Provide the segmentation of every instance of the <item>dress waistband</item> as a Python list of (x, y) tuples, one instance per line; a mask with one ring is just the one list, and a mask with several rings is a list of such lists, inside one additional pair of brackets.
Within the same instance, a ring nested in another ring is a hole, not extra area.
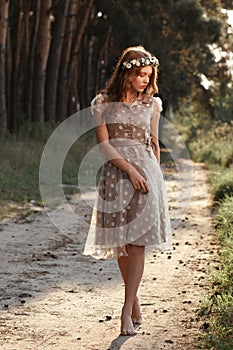
[(109, 141), (112, 146), (135, 146), (142, 145), (146, 144), (146, 139), (144, 138), (143, 140), (133, 139), (117, 138), (113, 138), (109, 140)]
[(145, 137), (140, 139), (136, 139), (114, 138), (110, 139), (109, 141), (112, 146), (116, 147), (135, 146), (145, 145), (146, 147), (146, 149), (150, 155), (150, 157), (153, 151), (152, 146), (152, 139), (149, 135), (149, 137)]

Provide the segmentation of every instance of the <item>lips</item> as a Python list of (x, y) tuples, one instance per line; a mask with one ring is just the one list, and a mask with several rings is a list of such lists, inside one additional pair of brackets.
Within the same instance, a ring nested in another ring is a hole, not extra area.
[(142, 89), (144, 89), (148, 86), (146, 85), (141, 86)]

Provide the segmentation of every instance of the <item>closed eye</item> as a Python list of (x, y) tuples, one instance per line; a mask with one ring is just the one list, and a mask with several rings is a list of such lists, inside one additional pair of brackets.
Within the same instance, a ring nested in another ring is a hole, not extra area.
[[(146, 73), (142, 74), (144, 73), (140, 74), (140, 77), (144, 77), (148, 75)], [(147, 76), (149, 77), (147, 78), (151, 78), (151, 74)]]

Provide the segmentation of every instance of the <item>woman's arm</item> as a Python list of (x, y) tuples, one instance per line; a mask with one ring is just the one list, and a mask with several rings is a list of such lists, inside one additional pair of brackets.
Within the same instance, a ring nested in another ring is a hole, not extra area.
[(113, 164), (128, 174), (132, 166), (132, 165), (125, 160), (116, 150), (111, 144), (110, 145), (109, 138), (108, 129), (106, 124), (101, 124), (103, 125), (96, 126), (95, 129), (97, 141), (98, 142), (100, 151), (106, 156), (107, 160), (111, 161)]
[(152, 139), (152, 145), (153, 151), (157, 159), (158, 163), (160, 163), (160, 156), (159, 137), (159, 122), (160, 116), (161, 106), (158, 106), (157, 101), (153, 102), (157, 104), (154, 110), (153, 116), (151, 117), (150, 126), (151, 131), (150, 135)]
[(124, 159), (109, 142), (109, 138), (108, 129), (106, 124), (102, 124), (95, 127), (97, 141), (99, 144), (100, 151), (104, 154), (109, 161), (123, 171), (129, 176), (130, 180), (132, 183), (135, 190), (140, 190), (146, 193), (149, 191), (148, 186), (143, 176), (136, 170), (134, 166)]

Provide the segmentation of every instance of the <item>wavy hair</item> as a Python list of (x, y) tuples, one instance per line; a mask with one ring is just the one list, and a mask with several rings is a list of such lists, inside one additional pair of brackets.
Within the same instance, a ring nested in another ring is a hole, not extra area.
[[(112, 75), (105, 88), (100, 92), (106, 95), (104, 102), (121, 102), (126, 95), (126, 91), (129, 89), (131, 81), (133, 81), (140, 73), (142, 67), (134, 67), (130, 69), (123, 70), (122, 67), (124, 61), (132, 60), (134, 59), (151, 57), (153, 55), (142, 46), (132, 46), (124, 50), (121, 56), (118, 61), (114, 71)], [(146, 94), (152, 96), (158, 92), (157, 79), (158, 72), (157, 67), (152, 65), (152, 74), (149, 82), (144, 92)]]

